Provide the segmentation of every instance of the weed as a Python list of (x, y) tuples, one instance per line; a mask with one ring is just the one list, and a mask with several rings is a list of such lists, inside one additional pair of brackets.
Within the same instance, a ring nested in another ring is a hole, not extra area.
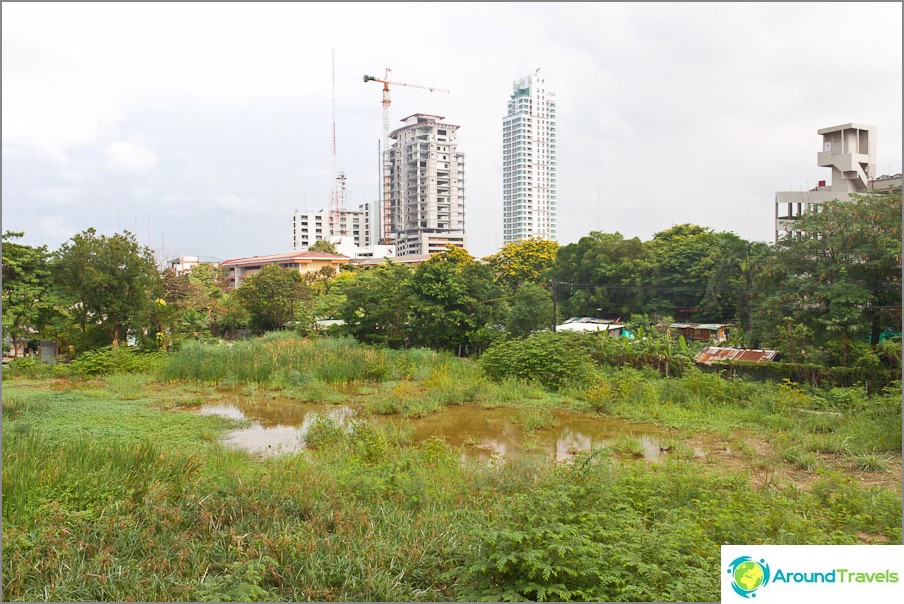
[(866, 472), (886, 472), (890, 470), (891, 466), (889, 458), (885, 455), (873, 452), (859, 453), (851, 455), (848, 458), (851, 464), (856, 470)]
[(519, 410), (517, 416), (516, 421), (521, 424), (525, 432), (531, 433), (539, 429), (544, 429), (553, 427), (557, 424), (557, 420), (550, 410), (542, 407), (526, 407)]

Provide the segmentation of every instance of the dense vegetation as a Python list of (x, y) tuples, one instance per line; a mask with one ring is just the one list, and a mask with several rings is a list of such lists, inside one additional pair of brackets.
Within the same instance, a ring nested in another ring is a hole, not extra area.
[[(720, 590), (719, 546), (724, 543), (832, 544), (893, 543), (901, 541), (901, 386), (871, 396), (862, 388), (822, 389), (790, 384), (753, 383), (685, 369), (681, 377), (664, 377), (658, 370), (603, 366), (593, 360), (593, 338), (576, 336), (559, 353), (573, 354), (583, 370), (561, 376), (561, 358), (538, 355), (526, 380), (510, 374), (521, 353), (503, 348), (477, 362), (426, 349), (395, 350), (359, 344), (350, 339), (304, 338), (286, 332), (228, 345), (195, 343), (165, 357), (107, 349), (80, 378), (40, 382), (24, 377), (5, 381), (3, 403), (3, 600), (386, 601), (423, 600), (474, 600), (715, 601)], [(671, 434), (667, 454), (657, 463), (644, 462), (630, 438), (580, 454), (562, 466), (528, 454), (491, 465), (471, 460), (440, 439), (413, 440), (404, 426), (367, 419), (384, 415), (424, 416), (450, 406), (513, 407), (512, 421), (526, 432), (534, 429), (527, 420), (561, 407), (605, 417), (657, 423)], [(263, 458), (225, 448), (218, 440), (236, 421), (180, 412), (227, 394), (245, 396), (361, 405), (360, 419), (345, 429), (325, 415), (308, 431), (306, 452)], [(693, 454), (695, 440), (706, 434), (721, 443), (703, 457)], [(567, 340), (547, 334), (524, 341), (545, 348)]]
[(621, 234), (594, 232), (565, 247), (542, 239), (511, 243), (481, 262), (454, 248), (418, 266), (394, 263), (364, 270), (291, 276), (275, 269), (262, 270), (235, 292), (223, 292), (214, 266), (205, 264), (184, 275), (155, 271), (152, 250), (140, 247), (130, 233), (106, 237), (89, 230), (77, 235), (54, 252), (17, 243), (22, 233), (5, 233), (3, 251), (3, 325), (13, 344), (41, 338), (55, 339), (72, 356), (125, 339), (144, 350), (177, 348), (184, 341), (231, 337), (245, 329), (257, 334), (280, 328), (311, 334), (317, 318), (344, 319), (345, 326), (331, 328), (361, 341), (399, 348), (423, 346), (463, 354), (479, 354), (500, 339), (525, 337), (574, 315), (618, 319), (650, 331), (676, 320), (731, 323), (731, 344), (777, 349), (785, 362), (895, 371), (900, 364), (901, 302), (901, 195), (899, 191), (858, 196), (855, 201), (826, 203), (822, 211), (808, 213), (795, 223), (796, 235), (770, 245), (745, 241), (736, 235), (686, 223), (655, 234), (649, 242), (623, 238)]

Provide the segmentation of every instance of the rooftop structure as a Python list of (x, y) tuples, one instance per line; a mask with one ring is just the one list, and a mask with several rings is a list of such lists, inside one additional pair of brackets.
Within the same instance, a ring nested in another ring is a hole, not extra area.
[(785, 237), (797, 237), (793, 224), (807, 212), (824, 203), (835, 200), (847, 201), (855, 194), (901, 187), (901, 175), (876, 177), (877, 138), (876, 127), (854, 123), (818, 129), (817, 133), (822, 136), (822, 149), (817, 152), (817, 166), (831, 168), (831, 182), (820, 181), (816, 187), (806, 191), (785, 191), (775, 193), (775, 241)]
[(619, 337), (625, 332), (626, 326), (625, 324), (588, 317), (573, 317), (556, 326), (556, 331), (589, 332), (601, 332), (613, 337)]
[(327, 267), (338, 274), (340, 266), (348, 263), (350, 259), (341, 255), (318, 252), (305, 251), (290, 253), (231, 259), (224, 261), (219, 265), (228, 291), (241, 287), (243, 279), (258, 273), (265, 266), (274, 264), (286, 269), (296, 270), (302, 274), (313, 273)]
[(706, 341), (713, 340), (717, 342), (723, 341), (727, 339), (727, 331), (731, 326), (728, 324), (673, 323), (669, 325), (669, 330), (674, 332), (689, 341)]
[(777, 351), (772, 350), (750, 349), (742, 349), (708, 346), (694, 357), (695, 362), (706, 365), (710, 365), (714, 362), (725, 361), (733, 361), (766, 362), (771, 361), (777, 356)]

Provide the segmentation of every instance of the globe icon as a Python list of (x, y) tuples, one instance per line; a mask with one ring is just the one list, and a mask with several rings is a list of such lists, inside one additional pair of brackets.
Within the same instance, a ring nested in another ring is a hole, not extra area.
[(764, 573), (762, 567), (751, 559), (738, 565), (734, 570), (733, 576), (735, 584), (745, 591), (754, 591), (763, 584), (764, 578)]

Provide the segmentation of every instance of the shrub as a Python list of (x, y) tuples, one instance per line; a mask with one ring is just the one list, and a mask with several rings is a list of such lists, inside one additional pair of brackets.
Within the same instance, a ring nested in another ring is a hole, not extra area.
[(484, 370), (490, 378), (499, 381), (508, 378), (517, 378), (535, 381), (554, 391), (568, 384), (578, 384), (586, 380), (590, 374), (592, 365), (588, 353), (581, 347), (575, 345), (576, 340), (566, 334), (559, 334), (552, 332), (543, 332), (522, 340), (503, 340), (495, 342), (483, 355), (480, 360)]
[(85, 352), (79, 355), (70, 365), (72, 376), (84, 378), (115, 373), (148, 372), (159, 370), (166, 361), (166, 354), (162, 352), (148, 353), (137, 353), (131, 348), (123, 346), (115, 348), (108, 346), (103, 348)]
[(10, 361), (8, 369), (4, 369), (4, 377), (13, 378), (42, 378), (50, 376), (52, 372), (52, 366), (45, 363), (38, 357), (27, 357), (25, 358), (17, 358)]

